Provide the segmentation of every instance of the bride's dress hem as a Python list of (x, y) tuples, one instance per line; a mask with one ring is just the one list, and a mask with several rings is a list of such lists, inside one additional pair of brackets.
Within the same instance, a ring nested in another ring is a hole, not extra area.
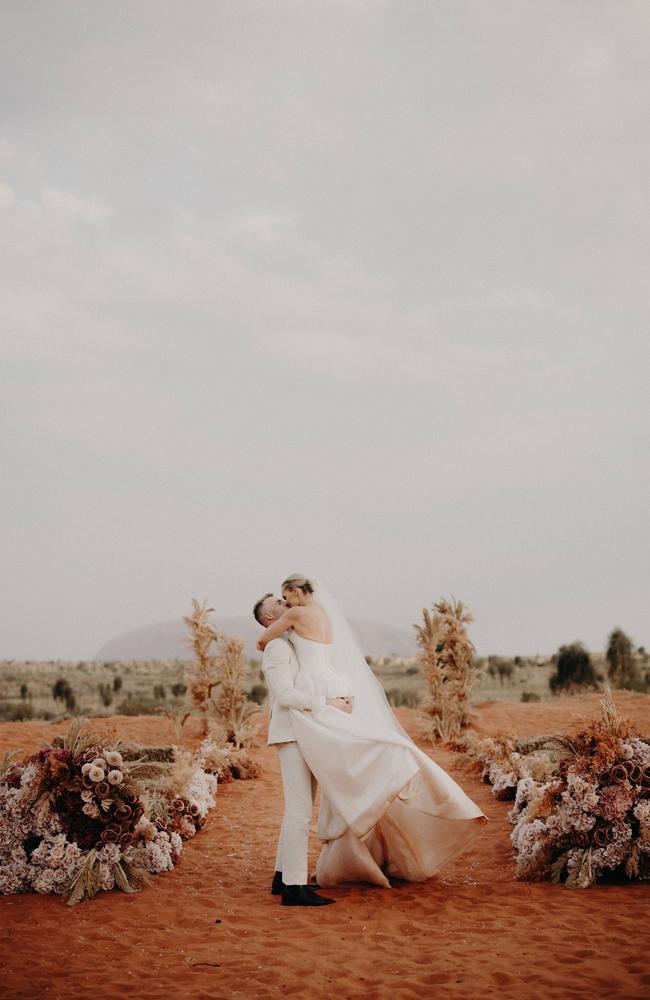
[[(317, 861), (315, 873), (318, 884), (325, 888), (333, 888), (340, 885), (355, 884), (373, 885), (379, 888), (392, 888), (389, 878), (412, 883), (421, 883), (435, 876), (459, 856), (468, 850), (489, 820), (480, 810), (476, 816), (451, 818), (429, 812), (410, 805), (400, 796), (412, 778), (387, 801), (381, 816), (362, 834), (354, 833), (349, 825), (339, 836), (329, 838), (318, 836), (324, 846)], [(388, 859), (380, 863), (367, 843), (373, 837), (383, 841), (381, 826), (386, 815), (396, 802), (403, 804), (408, 811), (418, 813), (423, 819), (450, 825), (461, 824), (464, 832), (453, 849), (445, 852), (438, 862), (429, 863), (423, 871), (406, 873)], [(325, 860), (328, 852), (336, 851), (339, 843), (348, 863), (354, 855), (360, 866), (355, 872), (338, 877), (333, 873), (328, 875)]]
[[(384, 871), (384, 867), (377, 866), (379, 875), (383, 876), (382, 881), (378, 879), (348, 878), (330, 879), (322, 873), (318, 877), (318, 861), (313, 876), (321, 887), (327, 889), (345, 885), (360, 884), (371, 886), (382, 889), (392, 889), (390, 878), (403, 882), (419, 884), (435, 877), (458, 857), (469, 849), (489, 820), (484, 814), (468, 820), (452, 821), (472, 824), (474, 828), (453, 853), (447, 855), (437, 868), (426, 874), (422, 874), (419, 878), (406, 878), (398, 872)], [(326, 845), (336, 841), (325, 841)]]

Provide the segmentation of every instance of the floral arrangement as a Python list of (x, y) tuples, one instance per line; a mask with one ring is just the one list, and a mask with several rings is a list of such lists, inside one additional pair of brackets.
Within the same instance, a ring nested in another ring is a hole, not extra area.
[(650, 742), (635, 734), (632, 725), (620, 719), (608, 691), (603, 700), (601, 721), (591, 723), (575, 737), (548, 736), (530, 740), (465, 738), (452, 745), (470, 756), (481, 766), (483, 779), (491, 785), (496, 799), (515, 799), (508, 816), (514, 828), (511, 837), (515, 853), (516, 877), (527, 880), (565, 881), (567, 887), (587, 888), (607, 873), (615, 872), (630, 879), (650, 879)]
[(0, 765), (0, 894), (32, 891), (65, 895), (70, 905), (115, 887), (129, 893), (148, 883), (153, 875), (173, 868), (181, 854), (183, 841), (193, 836), (203, 826), (209, 809), (214, 806), (218, 778), (204, 769), (188, 751), (169, 748), (165, 759), (151, 760), (144, 749), (118, 743), (102, 746), (90, 733), (85, 720), (74, 720), (66, 737), (55, 741), (21, 763), (9, 754)]

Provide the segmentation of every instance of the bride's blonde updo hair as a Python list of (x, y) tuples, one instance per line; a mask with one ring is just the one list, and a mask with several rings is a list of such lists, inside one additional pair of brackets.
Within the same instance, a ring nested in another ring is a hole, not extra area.
[(286, 578), (282, 585), (281, 590), (284, 592), (285, 588), (292, 589), (300, 589), (305, 594), (314, 594), (314, 587), (311, 581), (303, 575), (299, 574), (293, 574)]

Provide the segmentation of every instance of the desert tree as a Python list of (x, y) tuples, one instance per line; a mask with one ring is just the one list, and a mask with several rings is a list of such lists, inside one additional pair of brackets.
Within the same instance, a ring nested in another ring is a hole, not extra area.
[(596, 687), (596, 678), (589, 653), (581, 642), (575, 642), (561, 646), (555, 657), (555, 672), (551, 677), (549, 683), (552, 692), (574, 688)]
[(625, 688), (638, 685), (640, 679), (634, 654), (632, 641), (621, 628), (615, 627), (609, 636), (606, 654), (609, 679), (612, 685), (618, 688)]

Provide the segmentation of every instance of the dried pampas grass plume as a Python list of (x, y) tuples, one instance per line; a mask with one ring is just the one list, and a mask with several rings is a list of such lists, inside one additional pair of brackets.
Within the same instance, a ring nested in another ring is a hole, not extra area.
[(441, 599), (433, 605), (433, 610), (423, 609), (423, 625), (414, 625), (420, 651), (419, 658), (422, 663), (426, 689), (424, 709), (425, 732), (432, 742), (438, 740), (447, 741), (456, 737), (471, 720), (470, 702), (472, 690), (480, 674), (474, 660), (475, 649), (468, 637), (466, 625), (474, 620), (462, 601)]
[[(213, 740), (220, 746), (230, 745), (239, 748), (251, 745), (255, 739), (255, 729), (250, 718), (259, 711), (259, 706), (247, 700), (245, 689), (248, 667), (244, 654), (244, 643), (241, 639), (226, 636), (216, 628), (210, 620), (209, 615), (214, 609), (207, 607), (207, 601), (200, 602), (192, 599), (192, 614), (183, 619), (191, 631), (186, 640), (194, 651), (195, 659), (186, 668), (186, 681), (191, 702), (202, 713), (204, 734), (210, 733)], [(187, 716), (176, 721), (178, 731)], [(216, 698), (212, 693), (217, 688)]]
[(207, 599), (201, 603), (192, 598), (192, 614), (182, 619), (191, 631), (185, 640), (192, 649), (196, 658), (186, 667), (186, 681), (191, 702), (202, 713), (204, 733), (208, 728), (208, 717), (209, 705), (213, 688), (219, 683), (219, 665), (216, 650), (211, 649), (223, 638), (223, 634), (213, 625), (209, 618), (209, 613), (215, 609), (207, 607)]

